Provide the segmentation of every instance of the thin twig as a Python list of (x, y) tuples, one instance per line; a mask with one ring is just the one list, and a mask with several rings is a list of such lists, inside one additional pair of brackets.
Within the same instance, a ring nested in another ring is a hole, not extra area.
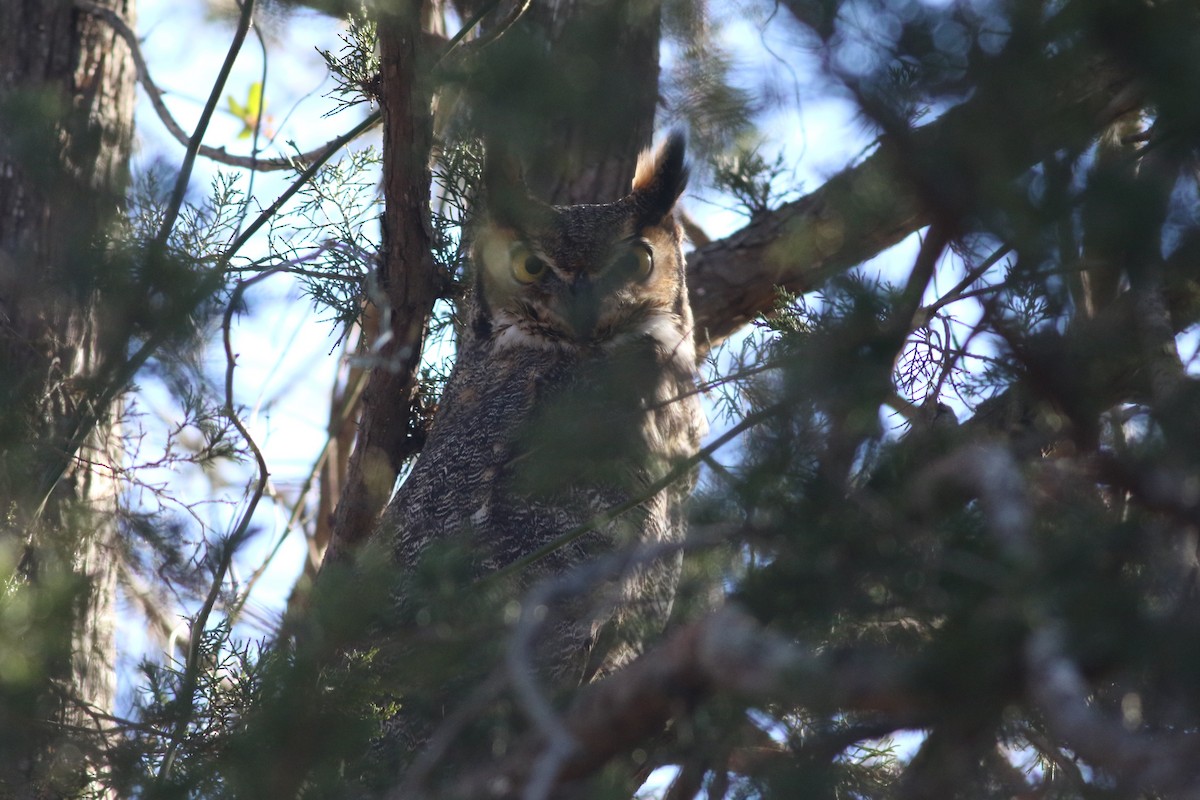
[(287, 189), (244, 230), (231, 243), (218, 260), (219, 265), (227, 265), (232, 258), (261, 227), (267, 223), (289, 199), (299, 191), (339, 149), (376, 124), (381, 118), (381, 112), (375, 111), (349, 131), (333, 140), (327, 149), (313, 160)]
[(163, 215), (159, 231), (150, 248), (151, 254), (159, 254), (163, 251), (180, 212), (191, 174), (200, 146), (224, 89), (227, 80), (251, 25), (255, 0), (242, 0), (241, 12), (234, 36), (195, 129), (190, 139), (166, 209)]
[(321, 450), (308, 473), (299, 491), (288, 520), (271, 550), (247, 580), (243, 589), (238, 598), (228, 609), (231, 620), (235, 619), (248, 599), (254, 587), (278, 553), (290, 532), (294, 529), (304, 509), (304, 500), (316, 479), (317, 475), (327, 459), (339, 427), (347, 421), (355, 409), (367, 382), (368, 373), (364, 371), (360, 373), (344, 398), (342, 407), (337, 419), (332, 422)]
[(258, 469), (257, 483), (233, 535), (236, 539), (245, 535), (254, 511), (266, 490), (269, 477), (269, 469), (263, 453), (238, 415), (234, 401), (234, 371), (236, 367), (236, 356), (233, 351), (231, 337), (232, 316), (244, 292), (257, 283), (284, 269), (269, 270), (239, 282), (232, 292), (224, 313), (222, 326), (224, 347), (226, 356), (225, 389), (225, 413), (246, 442), (255, 457)]
[[(236, 533), (221, 543), (221, 553), (208, 594), (202, 607), (191, 626), (188, 651), (183, 676), (177, 696), (182, 700), (183, 706), (169, 736), (170, 742), (156, 778), (157, 783), (161, 786), (169, 776), (190, 721), (194, 707), (194, 697), (199, 677), (202, 635), (220, 592), (226, 574), (231, 564), (234, 551), (241, 540)], [(243, 518), (243, 523), (248, 523), (248, 516)], [(244, 530), (245, 525), (239, 525), (238, 530)]]
[[(126, 360), (110, 368), (109, 373), (96, 397), (80, 412), (67, 439), (66, 452), (75, 453), (99, 423), (112, 403), (144, 365), (165, 342), (171, 333), (164, 329), (154, 333)], [(334, 140), (260, 216), (230, 244), (217, 260), (217, 265), (208, 277), (213, 280), (224, 276), (229, 262), (254, 234), (273, 217), (287, 200), (297, 193), (340, 148), (377, 123), (382, 115), (376, 111), (346, 133)], [(45, 476), (41, 494), (42, 498), (32, 517), (36, 520), (42, 515), (55, 488), (66, 474), (69, 464), (64, 463)], [(168, 236), (170, 232), (165, 226), (160, 231), (160, 238), (165, 230)]]
[(978, 292), (964, 294), (964, 292), (1013, 249), (1007, 244), (1003, 244), (986, 259), (976, 267), (969, 270), (962, 280), (931, 304), (919, 309), (915, 315), (912, 324), (913, 328), (919, 328), (925, 325), (943, 307), (953, 302), (978, 294)]
[[(183, 147), (189, 146), (190, 138), (168, 109), (164, 100), (165, 94), (153, 81), (141, 50), (140, 43), (136, 33), (117, 12), (90, 0), (75, 0), (74, 5), (81, 10), (106, 22), (125, 42), (131, 51), (138, 79), (144, 88), (153, 108), (166, 129)], [(336, 139), (301, 154), (270, 158), (261, 158), (256, 155), (242, 156), (229, 153), (225, 149), (201, 144), (198, 151), (199, 155), (221, 164), (234, 167), (260, 171), (272, 171), (293, 170), (299, 165), (309, 163), (329, 151), (338, 147)]]

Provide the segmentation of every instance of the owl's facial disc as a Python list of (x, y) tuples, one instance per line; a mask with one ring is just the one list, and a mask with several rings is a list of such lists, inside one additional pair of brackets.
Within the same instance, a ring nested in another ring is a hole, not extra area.
[(560, 293), (564, 315), (568, 323), (577, 336), (585, 340), (593, 338), (599, 316), (601, 300), (597, 287), (586, 273), (578, 276), (570, 283), (565, 285), (566, 291)]
[[(559, 225), (544, 231), (521, 231), (500, 225), (484, 225), (476, 235), (473, 252), (480, 279), (482, 326), (504, 347), (515, 345), (551, 348), (601, 347), (648, 335), (655, 339), (680, 313), (682, 273), (679, 263), (679, 239), (674, 224), (637, 227), (622, 204), (555, 209), (561, 216)], [(674, 347), (679, 343), (673, 339), (663, 346)]]
[(619, 333), (634, 311), (641, 308), (639, 297), (646, 282), (654, 273), (654, 251), (649, 242), (641, 237), (619, 242), (599, 260), (585, 264), (560, 284), (555, 284), (555, 292), (564, 316), (576, 336), (584, 341), (601, 342)]

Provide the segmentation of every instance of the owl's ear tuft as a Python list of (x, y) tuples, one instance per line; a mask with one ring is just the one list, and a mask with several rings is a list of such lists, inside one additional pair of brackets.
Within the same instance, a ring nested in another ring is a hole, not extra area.
[(657, 149), (648, 149), (639, 156), (632, 187), (632, 196), (642, 224), (658, 224), (670, 213), (685, 187), (690, 173), (685, 162), (686, 140), (682, 131), (674, 129)]
[(486, 142), (483, 175), (484, 203), (491, 222), (525, 232), (535, 231), (543, 227), (553, 212), (549, 206), (532, 197), (524, 181), (520, 162), (512, 152), (494, 139)]

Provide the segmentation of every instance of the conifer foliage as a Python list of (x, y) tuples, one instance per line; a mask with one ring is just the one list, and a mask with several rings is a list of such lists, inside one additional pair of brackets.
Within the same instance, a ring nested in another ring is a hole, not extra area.
[[(174, 121), (133, 31), (133, 3), (75, 1), (64, 18), (0, 11), (0, 43), (42, 27), (75, 51), (71, 68), (35, 74), (36, 58), (0, 59), (0, 444), (0, 797), (287, 798), (1185, 798), (1200, 792), (1200, 105), (1200, 11), (1188, 0), (698, 0), (377, 2), (308, 4), (345, 23), (342, 44), (323, 53), (344, 133), (308, 153), (273, 139), (271, 80), (256, 83), (253, 105), (236, 101), (247, 137), (215, 145), (203, 133), (228, 88), (219, 62), (196, 91), (209, 100), (194, 133)], [(461, 541), (440, 542), (415, 565), (393, 565), (371, 534), (395, 483), (418, 457), (450, 368), (471, 280), (468, 252), (488, 147), (520, 161), (531, 192), (554, 203), (607, 202), (627, 191), (639, 150), (668, 126), (689, 132), (688, 275), (712, 434), (692, 460), (663, 466), (663, 482), (700, 471), (685, 543), (611, 553), (529, 588), (516, 566), (477, 581)], [(307, 478), (285, 489), (250, 426), (234, 331), (263, 285), (291, 279), (342, 349), (327, 437)], [(535, 665), (541, 610), (563, 596), (598, 601), (626, 570), (682, 554), (684, 567), (670, 622), (633, 663), (584, 687), (548, 686)], [(122, 173), (129, 146), (103, 112), (129, 99), (93, 56), (96, 35), (108, 37), (151, 101), (159, 124), (188, 147), (178, 164)], [(245, 555), (266, 507), (286, 522), (272, 536), (304, 536), (311, 556), (287, 606), (248, 636), (260, 573)], [(794, 178), (805, 157), (795, 120), (818, 104), (851, 109), (867, 143), (818, 183)], [(156, 644), (138, 671), (87, 657), (119, 607), (143, 621)], [(233, 62), (253, 28), (318, 12), (241, 0), (223, 28)], [(124, 671), (129, 697), (94, 691), (97, 664)], [(414, 712), (435, 723), (408, 742), (386, 735), (395, 720)], [(187, 183), (197, 158), (221, 165), (206, 193)], [(30, 196), (59, 232), (31, 237)], [(175, 416), (164, 428), (147, 409), (166, 395)], [(268, 197), (253, 182), (274, 171), (288, 175)], [(224, 517), (201, 510), (208, 500), (229, 501)]]

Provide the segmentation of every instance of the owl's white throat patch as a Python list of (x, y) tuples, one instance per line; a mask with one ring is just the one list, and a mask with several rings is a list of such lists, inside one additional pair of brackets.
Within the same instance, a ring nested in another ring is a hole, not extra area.
[(578, 344), (557, 333), (548, 325), (521, 317), (506, 310), (500, 310), (495, 315), (492, 338), (494, 351), (517, 347), (532, 347), (554, 351), (570, 351), (578, 349)]
[(630, 330), (619, 333), (603, 345), (607, 349), (615, 349), (630, 343), (647, 337), (653, 340), (659, 353), (666, 361), (673, 362), (686, 371), (694, 371), (696, 362), (696, 354), (692, 330), (681, 321), (675, 314), (665, 311), (649, 311), (645, 318)]
[[(691, 330), (685, 327), (675, 315), (666, 311), (652, 311), (636, 324), (597, 344), (602, 349), (609, 352), (650, 338), (663, 361), (672, 362), (685, 371), (694, 371), (696, 362), (696, 352)], [(519, 316), (507, 310), (500, 310), (495, 315), (492, 338), (493, 350), (498, 351), (513, 348), (537, 348), (550, 351), (570, 352), (582, 349), (583, 345), (555, 331), (551, 325)]]

